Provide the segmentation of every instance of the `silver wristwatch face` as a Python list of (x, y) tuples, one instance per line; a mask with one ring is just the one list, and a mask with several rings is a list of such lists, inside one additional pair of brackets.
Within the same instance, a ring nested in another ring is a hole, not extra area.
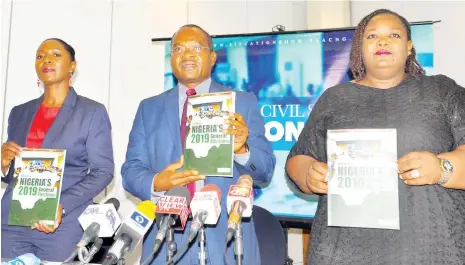
[(442, 159), (441, 162), (441, 168), (444, 172), (448, 173), (452, 173), (453, 171), (453, 167), (452, 163), (448, 160), (446, 160)]

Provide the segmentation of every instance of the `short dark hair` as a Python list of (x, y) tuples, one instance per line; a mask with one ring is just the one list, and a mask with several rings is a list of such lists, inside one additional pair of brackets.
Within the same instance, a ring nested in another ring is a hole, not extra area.
[[(368, 24), (372, 18), (378, 15), (385, 14), (396, 16), (401, 21), (405, 28), (407, 32), (407, 36), (409, 41), (411, 41), (411, 30), (409, 22), (405, 18), (398, 14), (390, 10), (386, 9), (378, 9), (366, 16), (360, 21), (355, 30), (352, 42), (352, 45), (350, 57), (350, 66), (353, 76), (356, 81), (362, 80), (366, 75), (366, 71), (365, 66), (363, 62), (363, 53), (362, 48), (363, 38), (363, 34)], [(411, 54), (407, 58), (405, 68), (405, 72), (412, 76), (417, 77), (425, 74), (425, 70), (421, 66), (416, 59), (416, 49), (412, 46)]]
[(44, 42), (51, 40), (57, 41), (61, 43), (64, 47), (65, 49), (69, 54), (72, 62), (75, 61), (75, 51), (73, 47), (63, 40), (58, 38), (50, 38), (43, 41)]
[(203, 33), (206, 37), (207, 38), (208, 46), (212, 52), (213, 48), (213, 44), (211, 35), (209, 33), (199, 26), (195, 24), (187, 24), (179, 28), (179, 30), (174, 33), (171, 39), (172, 42), (174, 37), (177, 34), (180, 29), (185, 28), (194, 28), (198, 29), (203, 32)]

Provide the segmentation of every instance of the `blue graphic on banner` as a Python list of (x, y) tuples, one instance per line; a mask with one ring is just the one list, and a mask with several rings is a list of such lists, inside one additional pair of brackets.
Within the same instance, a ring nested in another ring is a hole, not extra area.
[[(277, 216), (284, 218), (302, 219), (314, 217), (319, 196), (300, 193), (298, 189), (285, 175), (285, 164), (289, 151), (295, 143), (307, 120), (309, 114), (321, 94), (328, 88), (352, 80), (349, 65), (349, 61), (353, 29), (320, 32), (230, 37), (222, 36), (213, 39), (214, 49), (217, 54), (217, 62), (212, 74), (212, 79), (224, 86), (251, 93), (257, 96), (264, 121), (266, 137), (271, 142), (277, 161), (273, 179), (268, 186), (255, 188), (255, 204), (265, 208)], [(417, 59), (429, 75), (433, 70), (433, 24), (412, 25), (412, 38), (417, 54)], [(174, 87), (177, 81), (173, 77), (169, 59), (171, 46), (169, 40), (165, 45), (165, 90)]]

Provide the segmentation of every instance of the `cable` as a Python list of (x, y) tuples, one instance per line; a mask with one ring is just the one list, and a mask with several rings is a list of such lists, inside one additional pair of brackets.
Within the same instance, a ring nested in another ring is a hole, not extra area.
[(78, 255), (79, 247), (76, 247), (75, 249), (68, 258), (66, 258), (64, 262), (72, 262), (77, 255)]
[(141, 264), (142, 265), (147, 265), (147, 263), (153, 259), (153, 255), (155, 254), (155, 251), (152, 250), (152, 251), (149, 255)]
[(78, 251), (78, 257), (81, 262), (86, 262), (86, 259), (87, 261), (89, 251), (88, 250), (86, 247), (81, 247)]
[(227, 245), (229, 244), (226, 244), (224, 252), (224, 259), (227, 265), (231, 265), (231, 263), (228, 258), (227, 255), (228, 246)]
[(92, 260), (94, 256), (100, 249), (103, 243), (103, 239), (102, 238), (98, 238), (92, 245), (88, 250), (87, 247), (81, 247), (78, 251), (78, 257), (81, 262), (88, 263)]
[(122, 258), (117, 261), (117, 265), (125, 265), (125, 260), (126, 259)]

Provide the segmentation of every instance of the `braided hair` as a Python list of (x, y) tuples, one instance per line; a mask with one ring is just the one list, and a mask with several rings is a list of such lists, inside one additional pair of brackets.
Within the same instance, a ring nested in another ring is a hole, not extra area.
[[(362, 49), (363, 39), (363, 35), (366, 27), (372, 18), (378, 15), (385, 14), (389, 14), (397, 17), (401, 21), (405, 28), (407, 32), (407, 36), (409, 41), (411, 41), (411, 30), (410, 25), (406, 19), (398, 14), (390, 10), (384, 9), (378, 9), (363, 18), (356, 27), (352, 43), (350, 58), (350, 66), (353, 76), (356, 81), (362, 80), (366, 75), (366, 71), (365, 66), (363, 60), (363, 53)], [(418, 77), (425, 74), (425, 70), (421, 66), (416, 59), (416, 52), (414, 47), (412, 45), (411, 54), (407, 58), (405, 66), (405, 71), (406, 73), (415, 77)]]

